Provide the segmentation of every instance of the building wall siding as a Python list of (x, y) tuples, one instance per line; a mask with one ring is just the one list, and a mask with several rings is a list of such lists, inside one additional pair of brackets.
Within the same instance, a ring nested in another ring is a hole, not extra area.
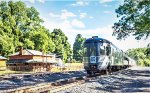
[(13, 56), (8, 57), (11, 59), (33, 59), (33, 55), (17, 55)]
[(39, 72), (50, 71), (51, 69), (51, 64), (41, 63), (31, 63), (27, 64), (26, 65), (24, 64), (16, 64), (8, 65), (7, 68), (11, 70), (18, 71), (26, 71)]

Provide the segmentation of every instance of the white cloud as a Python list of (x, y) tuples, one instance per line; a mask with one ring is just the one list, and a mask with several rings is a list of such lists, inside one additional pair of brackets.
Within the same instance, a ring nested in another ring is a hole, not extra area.
[(93, 19), (93, 16), (89, 16), (90, 19)]
[(58, 14), (51, 12), (48, 14), (51, 18), (57, 18), (58, 20), (62, 19), (60, 20), (66, 20), (70, 18), (77, 18), (77, 17), (81, 19), (86, 18), (94, 19), (93, 18), (93, 16), (89, 16), (88, 14), (84, 12), (80, 13), (81, 12), (80, 10), (78, 15), (77, 15), (72, 12), (69, 11), (65, 9), (62, 9), (64, 10), (60, 10), (62, 11)]
[(102, 3), (106, 3), (114, 1), (112, 0), (101, 0), (99, 1), (102, 5)]
[(89, 2), (84, 0), (80, 0), (76, 1), (76, 3), (70, 5), (73, 6), (85, 6), (89, 4)]
[(87, 15), (87, 13), (80, 13), (79, 17), (80, 15), (80, 18), (85, 18)]
[(81, 28), (85, 28), (85, 24), (81, 21), (76, 19), (73, 19), (71, 23), (72, 26), (74, 27)]
[(43, 25), (48, 28), (49, 28), (51, 32), (54, 28), (60, 28), (65, 34), (68, 38), (69, 43), (73, 46), (73, 44), (75, 40), (76, 35), (78, 34), (82, 34), (84, 38), (89, 38), (93, 36), (98, 36), (102, 38), (108, 39), (110, 41), (119, 48), (125, 51), (128, 49), (134, 48), (145, 47), (146, 47), (150, 40), (150, 38), (146, 40), (142, 40), (138, 41), (133, 38), (135, 37), (129, 37), (125, 40), (120, 40), (122, 41), (116, 40), (116, 37), (112, 36), (113, 31), (111, 27), (111, 25), (103, 27), (99, 27), (94, 29), (75, 29), (74, 26), (76, 26), (80, 24), (81, 23), (82, 25), (82, 22), (76, 19), (74, 19), (74, 22), (72, 21), (73, 22), (66, 20), (61, 21), (63, 22), (51, 21), (48, 19), (44, 19), (45, 21)]
[(35, 3), (35, 1), (37, 1), (41, 3), (44, 3), (46, 1), (44, 0), (26, 0), (29, 1), (31, 3)]
[(93, 17), (88, 15), (87, 13), (80, 13), (79, 16), (81, 19), (84, 18), (88, 18), (92, 19)]
[(49, 16), (55, 18), (59, 17), (59, 15), (53, 13), (49, 13)]
[(34, 0), (27, 0), (31, 3), (34, 3), (36, 1)]
[(113, 12), (109, 11), (104, 11), (105, 14), (111, 14)]
[(44, 3), (46, 1), (44, 0), (37, 0), (41, 3)]
[(61, 14), (60, 18), (62, 19), (66, 19), (70, 17), (75, 17), (76, 15), (75, 14), (64, 9), (65, 10), (61, 10), (62, 13)]
[(111, 7), (111, 5), (105, 4), (102, 6), (107, 7)]
[(53, 18), (57, 18), (65, 20), (69, 18), (72, 18), (77, 16), (73, 13), (68, 11), (69, 10), (64, 9), (60, 11), (62, 12), (60, 14), (56, 14), (51, 12), (50, 11), (49, 16)]

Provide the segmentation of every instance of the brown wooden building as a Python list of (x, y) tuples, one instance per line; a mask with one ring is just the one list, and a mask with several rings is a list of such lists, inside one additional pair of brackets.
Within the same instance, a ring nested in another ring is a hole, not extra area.
[(55, 60), (55, 54), (45, 54), (39, 51), (34, 50), (24, 49), (21, 48), (19, 52), (16, 53), (9, 56), (9, 60), (7, 62), (7, 68), (11, 70), (18, 71), (28, 71), (39, 72), (50, 71), (52, 67), (52, 65), (56, 63)]

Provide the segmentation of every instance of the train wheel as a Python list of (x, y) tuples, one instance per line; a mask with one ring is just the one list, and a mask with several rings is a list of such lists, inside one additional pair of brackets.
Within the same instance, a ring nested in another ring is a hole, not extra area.
[(108, 66), (106, 70), (106, 73), (107, 75), (111, 73), (112, 67), (110, 66)]
[(87, 71), (88, 76), (95, 76), (95, 72), (93, 71)]
[(110, 73), (109, 69), (106, 69), (106, 75), (109, 75)]
[(88, 76), (91, 76), (92, 72), (91, 74), (91, 71), (88, 70), (86, 71)]
[(90, 74), (90, 71), (88, 70), (86, 70), (87, 74)]

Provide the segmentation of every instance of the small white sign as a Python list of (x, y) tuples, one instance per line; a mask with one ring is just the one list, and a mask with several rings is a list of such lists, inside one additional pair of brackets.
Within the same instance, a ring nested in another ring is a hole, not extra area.
[(96, 57), (95, 56), (91, 56), (90, 59), (90, 63), (96, 63)]

